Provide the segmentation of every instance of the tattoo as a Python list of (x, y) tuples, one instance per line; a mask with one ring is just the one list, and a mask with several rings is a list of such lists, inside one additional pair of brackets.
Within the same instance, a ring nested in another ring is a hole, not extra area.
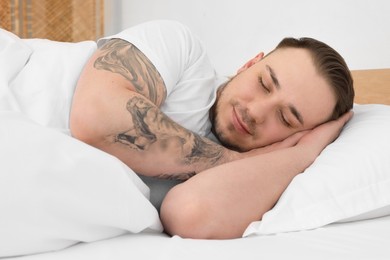
[(165, 116), (156, 106), (149, 102), (144, 98), (136, 96), (127, 101), (127, 110), (130, 114), (132, 119), (133, 127), (121, 133), (116, 136), (116, 141), (129, 146), (134, 149), (139, 150), (147, 150), (149, 146), (156, 142), (159, 138), (161, 143), (161, 147), (167, 146), (167, 142), (169, 138), (176, 138), (176, 142), (182, 143), (184, 142), (183, 137), (176, 135), (170, 136), (169, 132), (178, 133), (180, 127), (174, 123), (171, 119)]
[(136, 95), (129, 99), (126, 106), (131, 118), (130, 128), (114, 135), (114, 141), (131, 149), (138, 151), (147, 151), (152, 148), (161, 152), (172, 154), (176, 158), (176, 164), (184, 166), (193, 166), (189, 172), (183, 173), (162, 174), (156, 177), (168, 179), (185, 180), (196, 174), (201, 169), (209, 168), (218, 164), (223, 156), (223, 147), (180, 126), (160, 111), (158, 107), (162, 104), (166, 96), (166, 89), (160, 74), (146, 56), (133, 45), (126, 41), (119, 39), (112, 39), (100, 48), (101, 54), (94, 62), (94, 68), (108, 71), (119, 74), (132, 84), (136, 92), (143, 96)]
[[(157, 145), (158, 149), (163, 152), (170, 152), (178, 155), (177, 163), (183, 165), (192, 165), (196, 163), (204, 163), (212, 166), (216, 165), (223, 155), (223, 147), (214, 143), (206, 138), (200, 136), (187, 130), (176, 123), (164, 114), (153, 104), (143, 97), (136, 96), (127, 101), (127, 111), (130, 113), (133, 127), (132, 128), (120, 133), (115, 136), (115, 141), (138, 151), (147, 151), (153, 144)], [(164, 174), (157, 177), (163, 178), (184, 180), (189, 178), (195, 174), (195, 171), (189, 173), (175, 174)]]
[(155, 104), (158, 106), (162, 104), (166, 96), (166, 91), (164, 83), (159, 73), (147, 57), (133, 45), (126, 41), (119, 39), (112, 39), (100, 48), (103, 53), (94, 63), (94, 67), (97, 69), (105, 70), (120, 74), (132, 84), (137, 92), (148, 98)]
[(191, 153), (185, 156), (184, 158), (185, 158), (184, 162), (188, 164), (194, 163), (195, 162), (200, 161), (205, 158), (207, 158), (212, 165), (216, 164), (222, 156), (223, 154), (222, 149), (220, 146), (216, 146), (215, 143), (214, 143), (207, 139), (201, 137), (201, 136), (194, 134), (193, 137), (194, 137), (193, 142), (193, 146), (191, 150)]

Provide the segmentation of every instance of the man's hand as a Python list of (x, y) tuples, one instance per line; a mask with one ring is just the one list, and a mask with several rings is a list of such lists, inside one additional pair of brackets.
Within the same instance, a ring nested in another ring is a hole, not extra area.
[(309, 153), (316, 157), (318, 156), (325, 147), (331, 143), (338, 137), (344, 126), (353, 116), (353, 112), (349, 111), (342, 116), (337, 120), (333, 120), (318, 126), (306, 134), (301, 138), (297, 144), (297, 146), (305, 147), (305, 149), (308, 149)]
[(242, 153), (242, 156), (245, 157), (258, 155), (267, 153), (286, 148), (295, 146), (303, 136), (310, 132), (309, 130), (305, 131), (301, 131), (294, 134), (281, 141), (273, 143), (269, 145), (255, 149)]
[(353, 115), (353, 112), (350, 111), (341, 117), (337, 120), (333, 120), (320, 125), (315, 128), (311, 130), (307, 130), (298, 132), (292, 135), (281, 141), (243, 153), (239, 155), (242, 158), (263, 154), (286, 148), (292, 147), (298, 145), (307, 145), (310, 149), (310, 146), (313, 150), (314, 154), (318, 155), (325, 147), (336, 139), (340, 133), (343, 127), (350, 119)]

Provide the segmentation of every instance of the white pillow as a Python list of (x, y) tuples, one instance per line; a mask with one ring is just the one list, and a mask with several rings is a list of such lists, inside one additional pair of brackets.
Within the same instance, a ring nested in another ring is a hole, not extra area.
[(21, 114), (13, 112), (0, 112), (0, 247), (0, 257), (37, 253), (65, 248), (81, 241), (88, 242), (113, 237), (128, 232), (137, 233), (147, 229), (161, 232), (162, 228), (157, 211), (148, 200), (149, 194), (148, 188), (133, 171), (116, 158), (58, 131), (34, 123)]
[(23, 43), (29, 47), (33, 51), (28, 61), (9, 86), (18, 102), (21, 112), (42, 125), (65, 130), (69, 129), (69, 115), (75, 87), (77, 83), (79, 76), (86, 62), (96, 49), (96, 43), (92, 41), (86, 41), (74, 43), (52, 41), (44, 39), (23, 39)]
[(32, 51), (19, 37), (5, 30), (0, 28), (0, 59), (1, 75), (6, 77), (9, 80), (15, 77), (24, 66), (31, 55)]
[(0, 28), (0, 110), (18, 110), (19, 108), (18, 103), (13, 95), (12, 91), (8, 88), (9, 84), (18, 74), (22, 69), (28, 60), (32, 52), (31, 48), (22, 42), (19, 37), (11, 33)]
[(333, 222), (356, 220), (382, 216), (390, 213), (390, 105), (355, 105), (353, 118), (344, 128), (339, 138), (325, 149), (311, 166), (303, 173), (295, 177), (283, 194), (273, 209), (266, 213), (261, 221), (251, 223), (243, 235), (247, 236), (253, 234), (269, 234), (283, 232), (304, 230), (317, 228)]
[(21, 39), (17, 36), (0, 28), (0, 110), (20, 111), (35, 121), (43, 125), (68, 131), (69, 114), (75, 86), (82, 70), (86, 62), (96, 49), (96, 43), (92, 41), (86, 41), (74, 43), (60, 42), (52, 41), (44, 39)]

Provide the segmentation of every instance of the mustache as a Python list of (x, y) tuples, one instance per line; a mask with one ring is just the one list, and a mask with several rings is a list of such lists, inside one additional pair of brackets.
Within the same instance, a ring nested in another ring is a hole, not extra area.
[(242, 121), (245, 123), (251, 133), (254, 133), (256, 123), (255, 119), (251, 116), (250, 115), (248, 108), (246, 108), (242, 106), (238, 103), (237, 102), (232, 105), (235, 107), (236, 111), (239, 115), (240, 116)]

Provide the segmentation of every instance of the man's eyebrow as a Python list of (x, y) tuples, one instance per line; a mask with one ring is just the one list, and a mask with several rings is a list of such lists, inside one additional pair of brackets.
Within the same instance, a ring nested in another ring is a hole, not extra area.
[[(274, 84), (276, 88), (276, 89), (280, 90), (281, 88), (279, 81), (273, 69), (268, 65), (266, 65), (266, 67)], [(303, 118), (301, 114), (296, 108), (295, 106), (291, 105), (289, 105), (289, 109), (290, 111), (294, 116), (300, 123), (302, 126), (304, 123), (304, 122)]]
[(266, 65), (266, 67), (268, 71), (270, 74), (272, 80), (274, 84), (277, 89), (280, 89), (280, 84), (273, 69), (268, 65)]

